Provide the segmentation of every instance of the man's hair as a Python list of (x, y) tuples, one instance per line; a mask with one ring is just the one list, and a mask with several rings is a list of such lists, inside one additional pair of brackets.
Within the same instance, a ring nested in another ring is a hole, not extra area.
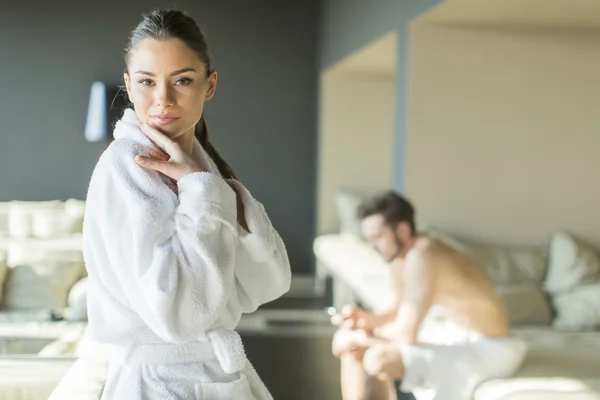
[(358, 209), (358, 216), (361, 220), (374, 215), (382, 215), (386, 224), (393, 228), (397, 227), (399, 223), (405, 222), (409, 224), (412, 236), (416, 233), (415, 216), (415, 210), (409, 201), (400, 195), (393, 191), (386, 191), (364, 202)]

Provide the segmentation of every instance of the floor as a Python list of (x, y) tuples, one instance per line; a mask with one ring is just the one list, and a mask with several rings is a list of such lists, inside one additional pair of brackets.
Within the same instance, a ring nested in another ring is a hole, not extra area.
[(331, 341), (334, 330), (330, 323), (324, 300), (317, 296), (289, 295), (263, 307), (255, 313), (244, 317), (238, 328), (245, 346), (248, 357), (276, 400), (340, 400), (339, 361), (331, 353)]

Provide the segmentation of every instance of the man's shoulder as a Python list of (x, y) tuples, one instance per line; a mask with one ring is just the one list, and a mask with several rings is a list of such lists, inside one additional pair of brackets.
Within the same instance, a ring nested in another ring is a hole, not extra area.
[(447, 247), (444, 243), (437, 239), (425, 234), (423, 234), (416, 237), (412, 250), (418, 253), (423, 254), (428, 254), (430, 255), (439, 254), (445, 251)]
[(453, 259), (460, 255), (457, 250), (437, 238), (423, 234), (417, 237), (411, 250), (411, 253), (422, 258), (439, 261)]

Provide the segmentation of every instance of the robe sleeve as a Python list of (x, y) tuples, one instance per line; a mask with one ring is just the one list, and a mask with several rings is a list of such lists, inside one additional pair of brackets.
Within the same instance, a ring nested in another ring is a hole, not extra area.
[(230, 184), (234, 185), (241, 197), (244, 207), (246, 219), (250, 233), (239, 227), (239, 237), (240, 247), (235, 266), (235, 282), (242, 311), (246, 313), (255, 311), (260, 305), (274, 300), (286, 293), (290, 289), (291, 275), (291, 270), (286, 248), (280, 236), (273, 226), (262, 204), (255, 199), (251, 194), (239, 181), (229, 180)]
[(102, 246), (109, 256), (111, 272), (115, 280), (109, 284), (121, 287), (126, 297), (125, 302), (159, 338), (168, 342), (182, 342), (200, 339), (218, 317), (235, 287), (234, 276), (235, 252), (238, 241), (235, 193), (225, 180), (210, 173), (200, 172), (187, 175), (178, 182), (179, 198), (162, 183), (158, 173), (141, 167), (134, 160), (135, 155), (144, 153), (144, 148), (113, 142), (114, 148), (106, 151), (95, 184), (91, 184), (87, 198), (92, 199), (99, 238), (90, 246)]

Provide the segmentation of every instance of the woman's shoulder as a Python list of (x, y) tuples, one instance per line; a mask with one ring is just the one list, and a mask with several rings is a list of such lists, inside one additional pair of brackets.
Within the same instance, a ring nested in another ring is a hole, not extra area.
[(116, 190), (129, 192), (135, 198), (142, 198), (147, 199), (150, 195), (157, 204), (173, 203), (170, 189), (164, 183), (159, 173), (141, 166), (134, 160), (136, 155), (148, 155), (149, 147), (143, 144), (127, 139), (117, 139), (110, 144), (101, 157), (93, 173), (90, 185), (96, 191)]
[(130, 139), (121, 138), (112, 141), (102, 154), (95, 168), (94, 174), (110, 175), (115, 176), (148, 176), (152, 175), (149, 171), (139, 165), (135, 160), (136, 155), (149, 155), (149, 146)]
[(103, 153), (100, 158), (99, 164), (107, 164), (111, 166), (134, 165), (138, 165), (135, 161), (135, 156), (140, 155), (148, 155), (150, 148), (143, 144), (130, 139), (117, 139), (112, 141)]
[(112, 141), (104, 152), (103, 156), (115, 161), (122, 159), (129, 159), (139, 154), (147, 154), (150, 150), (148, 146), (146, 145), (131, 139), (121, 138)]

